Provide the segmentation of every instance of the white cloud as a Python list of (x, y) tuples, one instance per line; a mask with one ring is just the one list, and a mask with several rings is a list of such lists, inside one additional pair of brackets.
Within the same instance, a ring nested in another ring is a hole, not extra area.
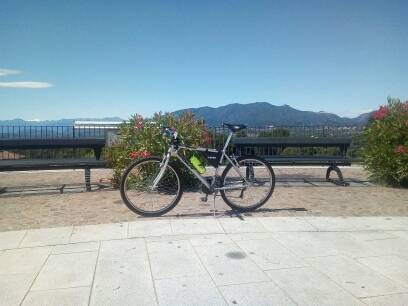
[(52, 84), (45, 82), (31, 82), (25, 81), (23, 82), (0, 82), (0, 88), (20, 88), (35, 89), (39, 89), (51, 87), (53, 86)]
[(0, 76), (4, 76), (11, 75), (20, 74), (21, 72), (22, 71), (9, 69), (4, 69), (0, 68)]

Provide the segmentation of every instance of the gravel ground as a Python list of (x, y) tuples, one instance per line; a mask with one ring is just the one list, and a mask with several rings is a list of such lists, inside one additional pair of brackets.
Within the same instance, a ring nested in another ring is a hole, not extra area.
[[(142, 218), (129, 211), (123, 203), (117, 190), (103, 189), (91, 192), (83, 192), (82, 186), (75, 191), (61, 194), (55, 190), (51, 191), (40, 189), (37, 194), (29, 195), (19, 192), (12, 195), (8, 193), (0, 195), (0, 231), (73, 225), (109, 223), (136, 220)], [(320, 216), (408, 216), (408, 189), (396, 189), (377, 186), (365, 187), (342, 187), (329, 184), (325, 187), (286, 187), (281, 185), (277, 186), (271, 199), (261, 208), (249, 214), (255, 216), (303, 216), (307, 215)], [(83, 171), (34, 171), (32, 172), (18, 172), (0, 173), (0, 187), (7, 187), (11, 189), (17, 186), (40, 186), (47, 185), (55, 187), (61, 184), (83, 184)], [(207, 202), (201, 202), (202, 194), (195, 192), (185, 192), (182, 199), (176, 208), (161, 218), (192, 217), (204, 217), (213, 215), (212, 210), (213, 202), (211, 196)], [(274, 167), (276, 175), (278, 181), (295, 179), (322, 180), (325, 175), (325, 167)], [(360, 167), (348, 167), (343, 169), (344, 176), (349, 179), (367, 181), (369, 175)], [(110, 170), (93, 170), (92, 175), (92, 183), (106, 183), (110, 176)], [(216, 200), (217, 216), (224, 216), (232, 213), (219, 196)]]

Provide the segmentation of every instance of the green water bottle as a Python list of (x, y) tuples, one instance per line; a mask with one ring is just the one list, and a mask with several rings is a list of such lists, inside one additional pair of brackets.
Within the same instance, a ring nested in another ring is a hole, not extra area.
[(191, 155), (190, 161), (193, 166), (200, 174), (204, 174), (206, 170), (204, 166), (202, 165), (200, 160), (194, 154), (192, 157)]

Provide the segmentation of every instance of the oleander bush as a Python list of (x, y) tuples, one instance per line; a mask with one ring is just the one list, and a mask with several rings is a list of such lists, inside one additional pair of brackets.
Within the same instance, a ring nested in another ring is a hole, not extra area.
[(364, 141), (364, 145), (362, 149), (362, 155), (366, 169), (369, 170), (373, 177), (379, 181), (394, 186), (408, 186), (408, 101), (402, 102), (398, 99), (388, 98), (388, 104), (379, 108), (373, 115), (363, 133)]
[[(138, 159), (150, 156), (157, 156), (162, 157), (169, 147), (169, 139), (163, 136), (163, 127), (168, 127), (176, 129), (183, 143), (187, 146), (201, 146), (211, 142), (211, 136), (206, 129), (203, 120), (197, 120), (191, 112), (186, 112), (176, 116), (170, 113), (155, 113), (153, 117), (148, 119), (137, 114), (131, 117), (127, 122), (123, 122), (119, 128), (118, 139), (112, 148), (105, 153), (110, 164), (114, 170), (112, 181), (113, 187), (118, 187), (123, 170), (134, 161)], [(194, 178), (186, 171), (184, 166), (179, 167), (183, 183), (190, 183), (194, 182)]]

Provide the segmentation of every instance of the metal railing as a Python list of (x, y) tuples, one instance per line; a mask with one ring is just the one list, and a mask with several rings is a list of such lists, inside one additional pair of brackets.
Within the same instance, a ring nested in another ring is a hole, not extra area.
[[(285, 137), (285, 136), (292, 137), (348, 137), (353, 136), (362, 132), (364, 128), (363, 126), (267, 126), (265, 127), (248, 127), (244, 130), (240, 131), (237, 135), (239, 137), (251, 136), (252, 137), (266, 136)], [(227, 127), (219, 126), (215, 126), (207, 128), (214, 134), (227, 134), (229, 130)]]
[(105, 134), (106, 128), (97, 126), (85, 126), (81, 127), (75, 126), (0, 126), (0, 139), (63, 139), (86, 138), (104, 138)]
[[(118, 127), (106, 126), (96, 126), (85, 124), (84, 125), (64, 126), (0, 126), (0, 140), (16, 140), (55, 139), (105, 139), (107, 130), (117, 130)], [(363, 126), (268, 126), (266, 127), (250, 127), (237, 133), (235, 137), (341, 137), (352, 138), (362, 133)], [(22, 150), (0, 151), (0, 159), (19, 159), (42, 158), (58, 158), (88, 156), (92, 154), (91, 150), (87, 149), (46, 149), (44, 150)], [(207, 128), (211, 136), (211, 141), (208, 146), (214, 148), (222, 148), (229, 132), (228, 128), (221, 126), (212, 126)], [(233, 145), (232, 143), (228, 151), (233, 152)], [(350, 148), (353, 149), (354, 142)]]
[[(0, 139), (51, 139), (70, 138), (104, 138), (106, 130), (110, 129), (112, 130), (118, 128), (100, 126), (84, 125), (82, 126), (0, 126)], [(236, 135), (242, 137), (248, 136), (252, 137), (269, 136), (281, 137), (285, 136), (290, 137), (348, 137), (353, 136), (362, 132), (363, 126), (275, 126), (268, 126), (266, 127), (249, 127)], [(228, 128), (221, 126), (207, 127), (211, 134), (216, 135), (223, 135), (228, 134)]]

